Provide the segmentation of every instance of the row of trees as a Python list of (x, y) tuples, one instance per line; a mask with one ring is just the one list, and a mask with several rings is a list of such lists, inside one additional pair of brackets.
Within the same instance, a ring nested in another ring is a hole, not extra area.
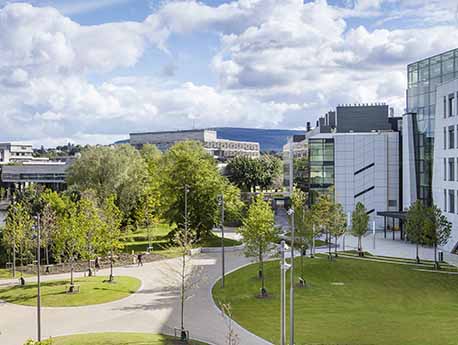
[[(115, 195), (107, 196), (101, 203), (97, 200), (93, 191), (87, 190), (79, 196), (75, 195), (63, 195), (47, 190), (40, 194), (37, 199), (33, 199), (33, 203), (25, 198), (13, 203), (9, 209), (3, 234), (3, 242), (11, 252), (14, 275), (16, 270), (16, 259), (18, 255), (22, 267), (24, 262), (33, 259), (36, 249), (36, 227), (40, 226), (42, 249), (45, 253), (46, 264), (50, 263), (50, 252), (55, 262), (64, 262), (70, 264), (70, 288), (73, 289), (73, 273), (75, 260), (81, 258), (88, 262), (88, 268), (91, 273), (90, 261), (98, 255), (110, 255), (112, 264), (114, 253), (123, 246), (120, 240), (122, 214), (115, 202)], [(114, 278), (111, 270), (110, 281)]]

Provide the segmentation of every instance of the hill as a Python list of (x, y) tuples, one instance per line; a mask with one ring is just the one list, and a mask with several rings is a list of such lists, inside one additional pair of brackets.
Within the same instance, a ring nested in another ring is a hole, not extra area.
[(223, 139), (245, 141), (252, 141), (260, 143), (261, 151), (267, 152), (272, 151), (280, 152), (283, 148), (283, 145), (287, 143), (287, 137), (293, 135), (304, 134), (304, 131), (294, 130), (272, 129), (239, 128), (225, 127), (217, 127), (212, 129), (217, 131), (219, 139)]

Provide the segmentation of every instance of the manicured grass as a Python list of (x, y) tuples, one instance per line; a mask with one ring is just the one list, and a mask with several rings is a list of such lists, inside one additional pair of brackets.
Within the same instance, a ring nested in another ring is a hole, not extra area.
[[(458, 275), (445, 274), (415, 271), (413, 266), (400, 265), (365, 261), (341, 257), (331, 263), (323, 255), (316, 259), (306, 259), (305, 276), (309, 288), (296, 289), (295, 318), (296, 344), (400, 345), (416, 345), (455, 344), (458, 337), (458, 329), (456, 325), (458, 321)], [(278, 261), (265, 263), (266, 284), (270, 297), (265, 299), (255, 297), (259, 292), (260, 282), (256, 277), (258, 265), (250, 265), (226, 276), (224, 291), (217, 283), (212, 291), (215, 301), (230, 303), (235, 320), (251, 331), (274, 343), (278, 343), (280, 330), (280, 273)], [(295, 273), (300, 270), (298, 260)]]
[[(108, 277), (99, 276), (97, 277), (88, 277), (75, 279), (75, 284), (80, 286), (80, 292), (72, 294), (67, 293), (69, 280), (64, 280), (43, 282), (41, 288), (42, 306), (49, 307), (65, 307), (89, 305), (104, 303), (122, 299), (137, 291), (141, 285), (141, 281), (135, 278), (119, 276), (115, 278), (115, 283), (110, 283), (104, 282)], [(10, 303), (32, 306), (36, 304), (37, 288), (36, 284), (28, 284), (24, 287), (18, 286), (0, 289), (0, 299)]]
[[(11, 271), (11, 270), (4, 269), (0, 269), (0, 280), (3, 279), (13, 279), (13, 277)], [(17, 271), (16, 274), (16, 279), (19, 279), (20, 275), (21, 275), (20, 272)], [(24, 272), (23, 276), (26, 277), (30, 276), (30, 274), (25, 274)]]
[[(221, 237), (217, 236), (217, 235), (212, 233), (212, 234), (207, 237), (196, 243), (195, 242), (195, 247), (221, 247)], [(237, 246), (241, 244), (241, 242), (236, 240), (227, 238), (225, 236), (224, 242), (224, 246)]]
[[(174, 228), (164, 224), (160, 224), (151, 229), (151, 245), (153, 248), (153, 253), (159, 254), (168, 257), (175, 257), (178, 255), (178, 251), (170, 242), (168, 234)], [(145, 252), (149, 246), (148, 233), (146, 230), (142, 229), (142, 230), (123, 236), (124, 241), (124, 247), (123, 251), (126, 253), (138, 253)], [(214, 234), (210, 234), (209, 236), (194, 244), (194, 247), (221, 247), (221, 238)], [(225, 238), (224, 243), (225, 246), (236, 246), (241, 244), (241, 242), (231, 239)]]
[[(53, 345), (174, 345), (185, 344), (177, 339), (168, 336), (162, 335), (143, 333), (97, 333), (93, 334), (84, 334), (53, 338)], [(195, 345), (205, 345), (203, 342), (191, 341), (186, 344)]]

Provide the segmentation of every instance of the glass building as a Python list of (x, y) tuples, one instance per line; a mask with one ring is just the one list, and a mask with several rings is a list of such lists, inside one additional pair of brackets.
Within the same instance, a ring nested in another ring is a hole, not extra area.
[(407, 70), (408, 77), (407, 100), (407, 112), (416, 114), (414, 118), (414, 143), (415, 165), (418, 199), (422, 200), (425, 204), (432, 204), (432, 178), (434, 134), (434, 124), (436, 105), (436, 87), (442, 83), (458, 77), (458, 48), (408, 65)]
[(309, 139), (309, 147), (310, 181), (309, 179), (310, 187), (310, 202), (313, 204), (318, 196), (322, 193), (328, 192), (330, 187), (334, 185), (334, 139), (330, 138), (312, 138)]

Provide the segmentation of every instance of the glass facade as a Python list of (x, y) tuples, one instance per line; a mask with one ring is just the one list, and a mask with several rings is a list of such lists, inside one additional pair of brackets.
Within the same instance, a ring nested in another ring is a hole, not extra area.
[[(414, 137), (417, 186), (417, 192), (418, 198), (428, 205), (432, 203), (432, 168), (434, 137), (434, 123), (436, 108), (436, 87), (440, 84), (458, 77), (458, 49), (456, 49), (445, 53), (408, 65), (407, 70), (408, 79), (407, 100), (407, 112), (416, 114), (414, 126), (415, 135)], [(444, 114), (438, 114), (439, 117)]]
[(330, 187), (334, 185), (334, 139), (311, 138), (309, 141), (310, 180), (310, 193), (311, 197), (309, 201), (313, 204), (319, 195), (328, 191)]

